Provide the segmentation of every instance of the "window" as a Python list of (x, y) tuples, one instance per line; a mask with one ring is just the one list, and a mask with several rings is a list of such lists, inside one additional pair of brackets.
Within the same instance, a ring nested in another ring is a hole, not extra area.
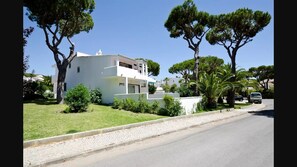
[(69, 65), (69, 70), (71, 67), (71, 63), (69, 63), (68, 67)]
[(119, 62), (119, 66), (120, 66), (132, 69), (132, 65), (130, 64), (125, 63), (123, 62)]
[(64, 91), (67, 91), (67, 85), (68, 84), (64, 83)]
[(80, 71), (80, 67), (77, 67), (77, 73), (81, 72)]
[(146, 82), (142, 82), (144, 83), (141, 83), (141, 87), (146, 87)]

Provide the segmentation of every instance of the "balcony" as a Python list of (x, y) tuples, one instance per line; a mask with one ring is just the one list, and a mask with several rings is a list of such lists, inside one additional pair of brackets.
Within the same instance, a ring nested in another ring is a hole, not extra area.
[(105, 67), (103, 72), (103, 76), (108, 77), (117, 76), (121, 77), (125, 77), (137, 79), (146, 80), (148, 79), (148, 76), (144, 75), (137, 71), (137, 70), (120, 66), (113, 66), (109, 67)]

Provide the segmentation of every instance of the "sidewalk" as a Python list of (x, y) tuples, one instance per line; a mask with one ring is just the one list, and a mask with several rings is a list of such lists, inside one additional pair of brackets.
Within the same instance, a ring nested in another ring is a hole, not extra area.
[(263, 104), (253, 104), (249, 106), (241, 109), (230, 109), (230, 111), (225, 110), (221, 111), (215, 111), (198, 114), (188, 115), (173, 117), (133, 124), (110, 128), (102, 129), (91, 131), (55, 137), (24, 142), (23, 157), (24, 167), (45, 166), (51, 164), (65, 161), (69, 159), (85, 155), (89, 153), (101, 151), (115, 147), (139, 141), (164, 134), (173, 132), (191, 127), (198, 126), (204, 124), (245, 114), (250, 111), (257, 111), (266, 106)]

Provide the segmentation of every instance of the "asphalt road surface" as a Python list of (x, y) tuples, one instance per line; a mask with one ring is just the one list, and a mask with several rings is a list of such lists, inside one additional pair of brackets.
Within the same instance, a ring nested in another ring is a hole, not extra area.
[(129, 145), (119, 147), (93, 154), (84, 156), (58, 164), (51, 165), (51, 167), (145, 167), (233, 167), (274, 167), (274, 161), (274, 100), (263, 99), (263, 103), (267, 106), (261, 111), (255, 112), (227, 120), (222, 121), (184, 130), (134, 143)]

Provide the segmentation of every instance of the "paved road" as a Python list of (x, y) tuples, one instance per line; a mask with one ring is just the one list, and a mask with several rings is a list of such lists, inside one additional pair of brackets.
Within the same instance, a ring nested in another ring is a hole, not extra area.
[(189, 129), (172, 133), (132, 144), (97, 153), (84, 157), (77, 158), (63, 163), (51, 165), (51, 167), (64, 167), (68, 166), (83, 167), (137, 167), (141, 166), (156, 167), (178, 167), (182, 166), (187, 167), (262, 167), (274, 167), (274, 118), (273, 114), (274, 110), (273, 100), (264, 100), (262, 101), (267, 105), (262, 111), (248, 114), (231, 119)]

